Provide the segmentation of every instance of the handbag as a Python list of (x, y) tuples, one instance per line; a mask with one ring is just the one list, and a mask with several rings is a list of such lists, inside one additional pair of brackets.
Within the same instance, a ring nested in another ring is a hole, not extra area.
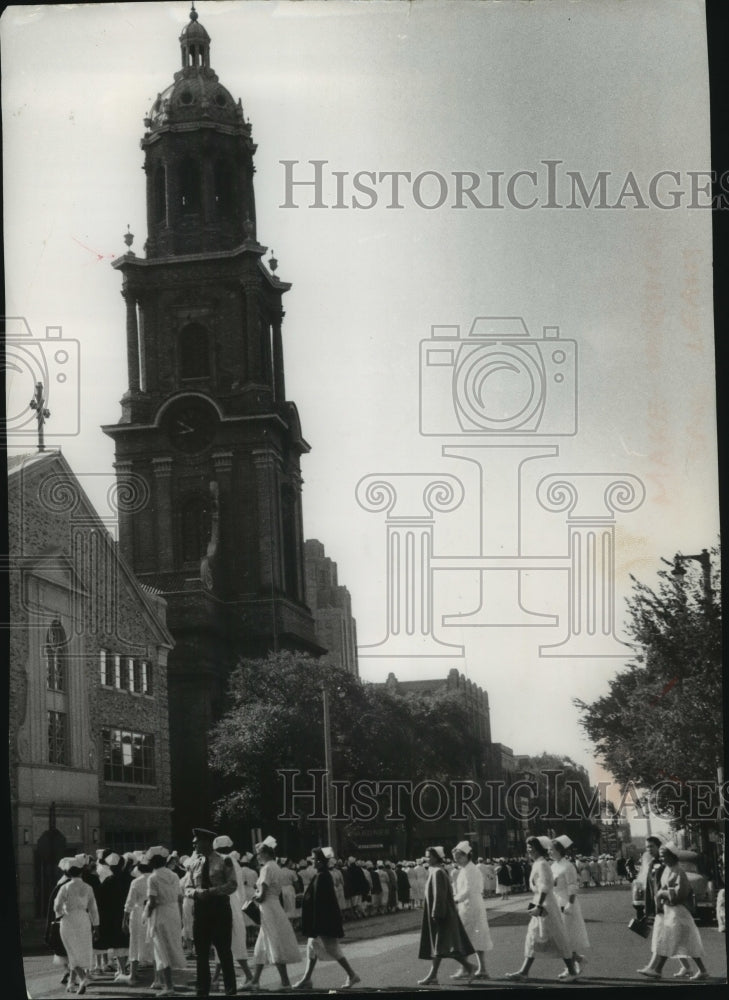
[(628, 923), (628, 929), (629, 929), (643, 938), (647, 938), (651, 932), (651, 925), (646, 917), (635, 917)]
[(245, 915), (256, 924), (260, 925), (261, 919), (260, 909), (255, 899), (252, 898), (242, 905), (242, 910)]

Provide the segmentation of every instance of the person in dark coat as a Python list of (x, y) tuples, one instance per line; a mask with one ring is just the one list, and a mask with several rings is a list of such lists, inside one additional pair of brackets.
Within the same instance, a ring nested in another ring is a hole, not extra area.
[(129, 888), (130, 880), (124, 869), (124, 859), (114, 852), (106, 856), (105, 862), (113, 873), (101, 883), (98, 895), (98, 905), (100, 917), (100, 939), (116, 960), (117, 968), (115, 979), (128, 974), (128, 961), (129, 933), (124, 928), (124, 909)]
[(301, 931), (307, 938), (307, 963), (302, 979), (293, 985), (295, 989), (312, 989), (312, 974), (318, 959), (334, 959), (344, 969), (348, 977), (341, 989), (349, 989), (361, 980), (356, 974), (341, 950), (339, 939), (344, 937), (342, 915), (338, 904), (333, 880), (329, 868), (329, 859), (333, 857), (333, 849), (326, 847), (314, 849), (316, 874), (307, 887), (302, 900), (301, 911)]
[(409, 907), (410, 901), (410, 885), (407, 875), (404, 870), (401, 862), (398, 862), (396, 868), (397, 890), (397, 897), (401, 908)]
[(426, 884), (419, 952), (419, 958), (431, 960), (431, 968), (425, 978), (418, 981), (418, 985), (438, 984), (437, 975), (442, 959), (446, 957), (452, 958), (463, 967), (465, 974), (462, 978), (469, 980), (475, 974), (475, 967), (468, 962), (467, 956), (475, 954), (475, 950), (470, 941), (459, 918), (450, 881), (442, 866), (445, 858), (443, 847), (428, 847), (428, 879)]
[(370, 890), (369, 883), (362, 869), (356, 862), (355, 857), (349, 857), (346, 871), (349, 875), (351, 896), (350, 896), (352, 911), (355, 918), (360, 919), (364, 917), (365, 913), (362, 904), (363, 899), (369, 896)]

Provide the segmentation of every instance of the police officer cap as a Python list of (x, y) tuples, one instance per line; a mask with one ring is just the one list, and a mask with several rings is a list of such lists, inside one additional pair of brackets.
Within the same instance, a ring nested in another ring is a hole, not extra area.
[(214, 832), (204, 828), (193, 828), (193, 836), (197, 838), (213, 840), (216, 838), (217, 834)]

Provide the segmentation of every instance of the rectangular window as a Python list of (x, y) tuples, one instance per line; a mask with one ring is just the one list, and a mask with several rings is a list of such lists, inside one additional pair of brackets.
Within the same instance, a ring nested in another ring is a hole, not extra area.
[(155, 759), (155, 744), (154, 735), (116, 729), (102, 731), (104, 763), (104, 778), (108, 781), (135, 784), (152, 785), (156, 783)]
[(127, 668), (126, 679), (128, 689), (131, 693), (135, 691), (135, 682), (134, 661), (131, 657), (126, 659)]
[(133, 662), (133, 690), (137, 693), (143, 693), (142, 662), (136, 658)]
[(100, 652), (100, 673), (101, 685), (109, 687), (113, 687), (115, 678), (115, 666), (113, 654), (103, 648)]
[(69, 764), (68, 730), (66, 713), (51, 710), (47, 711), (48, 730), (48, 760), (49, 764), (64, 765)]
[(119, 654), (114, 654), (114, 683), (117, 688), (121, 688), (121, 658)]
[(146, 661), (142, 661), (141, 665), (142, 677), (142, 693), (148, 695), (152, 695), (152, 677), (150, 664)]

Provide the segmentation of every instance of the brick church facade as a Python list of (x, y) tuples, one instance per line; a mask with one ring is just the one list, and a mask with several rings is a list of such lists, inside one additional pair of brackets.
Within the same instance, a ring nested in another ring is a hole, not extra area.
[(102, 428), (115, 443), (115, 466), (119, 483), (148, 495), (149, 503), (119, 520), (120, 549), (140, 581), (164, 594), (175, 645), (169, 659), (170, 748), (172, 765), (173, 841), (185, 845), (192, 825), (210, 823), (215, 792), (207, 765), (208, 730), (224, 711), (227, 677), (238, 656), (260, 656), (281, 648), (323, 653), (306, 600), (300, 457), (308, 452), (295, 404), (285, 398), (282, 298), (290, 286), (276, 275), (276, 263), (258, 241), (253, 183), (255, 144), (241, 105), (219, 81), (210, 64), (210, 39), (193, 10), (180, 38), (181, 67), (147, 114), (143, 139), (148, 235), (143, 258), (130, 250), (112, 264), (123, 276), (128, 374), (120, 421)]
[(168, 746), (167, 658), (174, 641), (165, 624), (165, 601), (139, 583), (119, 553), (113, 538), (61, 453), (51, 451), (8, 459), (9, 600), (10, 614), (9, 699), (9, 774), (13, 837), (17, 870), (19, 915), (23, 924), (45, 916), (49, 893), (58, 879), (57, 860), (66, 855), (105, 846), (122, 852), (169, 839), (170, 833), (170, 766)]

